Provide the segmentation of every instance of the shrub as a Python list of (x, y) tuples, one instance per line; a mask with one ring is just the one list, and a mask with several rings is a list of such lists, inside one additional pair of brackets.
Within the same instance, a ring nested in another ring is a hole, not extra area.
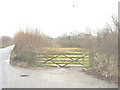
[(36, 29), (37, 30), (33, 30), (29, 28), (29, 30), (27, 27), (26, 31), (22, 31), (22, 30), (16, 33), (14, 37), (15, 48), (14, 49), (11, 54), (11, 62), (23, 62), (31, 66), (33, 66), (35, 63), (35, 57), (37, 53), (40, 53), (44, 51), (45, 49), (45, 47), (51, 46), (51, 38), (45, 35)]

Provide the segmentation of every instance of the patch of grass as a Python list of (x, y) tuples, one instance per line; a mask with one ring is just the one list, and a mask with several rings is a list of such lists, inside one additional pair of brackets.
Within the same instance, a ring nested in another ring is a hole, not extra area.
[(11, 56), (11, 63), (14, 62), (18, 62), (15, 64), (22, 63), (26, 64), (30, 66), (34, 66), (35, 64), (35, 58), (33, 57), (36, 57), (36, 53), (31, 51), (22, 51), (18, 53), (17, 53), (14, 51), (12, 51)]

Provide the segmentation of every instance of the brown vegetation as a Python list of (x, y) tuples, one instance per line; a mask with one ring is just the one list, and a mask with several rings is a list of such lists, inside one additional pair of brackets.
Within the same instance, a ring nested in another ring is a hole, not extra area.
[(92, 58), (89, 58), (92, 60), (91, 63), (92, 64), (91, 71), (94, 72), (98, 73), (98, 75), (105, 76), (107, 78), (111, 79), (113, 82), (113, 78), (115, 83), (116, 82), (118, 81), (118, 67), (117, 69), (118, 63), (118, 27), (119, 25), (117, 19), (118, 18), (112, 17), (113, 21), (113, 25), (107, 24), (106, 25), (104, 28), (100, 29), (101, 30), (97, 32), (96, 36), (91, 34), (90, 32), (86, 33), (77, 33), (70, 35), (72, 34), (68, 35), (64, 35), (60, 37), (59, 37), (54, 41), (60, 45), (62, 47), (78, 47), (87, 49), (91, 54)]
[(40, 32), (38, 31), (40, 30), (35, 29), (37, 30), (33, 30), (29, 28), (28, 30), (28, 27), (26, 31), (24, 31), (22, 30), (16, 33), (14, 37), (15, 47), (13, 51), (12, 50), (11, 59), (11, 63), (17, 64), (19, 63), (26, 64), (23, 66), (28, 65), (26, 66), (31, 65), (35, 65), (35, 57), (38, 52), (39, 52), (39, 53), (44, 51), (46, 49), (45, 47), (51, 46), (51, 38), (47, 36)]

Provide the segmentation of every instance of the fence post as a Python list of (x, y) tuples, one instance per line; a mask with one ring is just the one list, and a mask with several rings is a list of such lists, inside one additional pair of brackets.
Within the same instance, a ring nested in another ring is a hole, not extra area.
[(89, 65), (90, 67), (94, 66), (95, 60), (94, 62), (95, 58), (94, 60), (95, 54), (94, 56), (95, 53), (91, 51), (89, 53)]

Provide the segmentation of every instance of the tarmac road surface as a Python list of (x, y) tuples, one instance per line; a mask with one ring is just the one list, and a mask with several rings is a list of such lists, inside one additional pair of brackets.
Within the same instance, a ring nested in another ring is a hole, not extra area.
[[(28, 69), (15, 66), (9, 64), (9, 58), (11, 50), (15, 47), (13, 46), (9, 46), (9, 47), (2, 49), (0, 49), (0, 88), (118, 88), (118, 86), (116, 84), (103, 81), (88, 75), (82, 72), (80, 68), (66, 68), (46, 67), (32, 68)], [(26, 77), (21, 77), (24, 76)]]

